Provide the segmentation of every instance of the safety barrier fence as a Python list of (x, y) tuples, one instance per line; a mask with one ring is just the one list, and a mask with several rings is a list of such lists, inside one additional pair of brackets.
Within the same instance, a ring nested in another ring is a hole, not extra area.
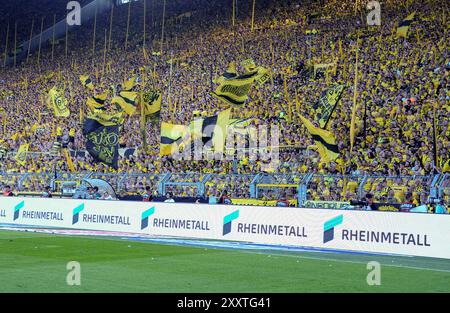
[(162, 174), (142, 173), (97, 173), (93, 172), (79, 173), (0, 173), (0, 186), (10, 185), (15, 192), (41, 192), (45, 186), (50, 186), (57, 193), (70, 183), (77, 186), (85, 179), (100, 179), (109, 183), (119, 195), (142, 193), (148, 185), (152, 191), (161, 195), (168, 193), (181, 196), (196, 197), (218, 196), (226, 189), (231, 198), (242, 199), (275, 200), (283, 197), (296, 200), (299, 206), (305, 206), (315, 207), (319, 202), (340, 203), (363, 198), (366, 193), (371, 193), (379, 202), (401, 203), (409, 191), (418, 201), (423, 203), (428, 198), (440, 198), (449, 204), (450, 190), (450, 174), (445, 174), (418, 176), (345, 175), (328, 175), (313, 173), (270, 173), (248, 174), (212, 174), (190, 173), (166, 173)]

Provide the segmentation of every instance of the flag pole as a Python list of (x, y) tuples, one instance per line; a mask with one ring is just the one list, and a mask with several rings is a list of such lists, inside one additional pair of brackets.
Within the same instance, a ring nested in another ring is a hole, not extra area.
[(356, 54), (355, 69), (354, 90), (353, 104), (351, 121), (350, 130), (350, 152), (352, 152), (354, 143), (355, 130), (356, 110), (357, 95), (358, 77), (358, 69), (359, 49), (359, 37), (358, 35), (356, 46)]
[(6, 117), (5, 112), (3, 115), (3, 132), (6, 133), (7, 120)]
[(102, 75), (103, 76), (105, 76), (105, 67), (106, 61), (107, 45), (107, 31), (106, 27), (104, 31), (105, 35), (104, 49), (103, 58)]
[(40, 56), (42, 40), (43, 27), (44, 17), (42, 17), (41, 20), (41, 28), (39, 41), (38, 58), (38, 65), (40, 69)]
[(364, 138), (365, 148), (367, 144), (367, 114), (367, 101), (364, 101), (364, 118), (363, 116), (364, 124)]
[(95, 10), (94, 25), (93, 35), (92, 52), (92, 62), (94, 62), (95, 48), (96, 31), (97, 14), (97, 5)]
[(129, 1), (128, 12), (127, 22), (127, 26), (125, 42), (125, 49), (127, 49), (128, 45), (129, 28), (130, 21), (131, 7), (131, 2), (133, 1)]
[(56, 18), (56, 14), (54, 14), (53, 24), (52, 41), (52, 51), (51, 53), (52, 57), (51, 58), (53, 62), (54, 59), (54, 53), (55, 37), (55, 30)]
[(251, 27), (251, 28), (252, 33), (254, 29), (254, 24), (255, 8), (255, 4), (256, 0), (253, 0), (252, 11)]
[(147, 0), (144, 0), (144, 4), (143, 21), (143, 48), (145, 51), (146, 43), (146, 4)]
[(17, 21), (15, 22), (15, 26), (14, 43), (14, 52), (13, 50), (14, 56), (14, 67), (16, 67), (16, 58), (17, 42)]
[[(152, 0), (151, 3), (152, 3), (151, 16), (151, 27), (152, 31), (153, 31), (155, 27), (154, 22), (154, 1), (156, 0)], [(152, 47), (153, 45), (153, 39), (152, 41)]]
[(234, 30), (235, 22), (235, 0), (232, 0), (232, 24)]
[(433, 169), (434, 174), (437, 174), (438, 169), (439, 165), (438, 160), (438, 152), (437, 141), (436, 122), (436, 105), (433, 105), (433, 155), (434, 171)]
[(29, 58), (30, 54), (31, 44), (32, 37), (34, 25), (34, 17), (32, 20), (32, 24), (30, 33), (30, 37), (28, 46), (27, 55), (26, 63), (28, 63)]
[(65, 26), (66, 26), (65, 31), (66, 31), (65, 34), (65, 56), (67, 59), (68, 53), (68, 25), (66, 21)]
[(109, 34), (108, 47), (108, 51), (112, 50), (111, 49), (111, 42), (112, 30), (113, 16), (114, 8), (114, 4), (112, 4), (111, 10), (110, 21)]
[(4, 67), (6, 67), (7, 53), (8, 46), (9, 32), (10, 25), (8, 21), (7, 31), (6, 40), (5, 46), (4, 59)]
[(163, 7), (162, 25), (162, 27), (161, 41), (160, 48), (160, 52), (162, 55), (163, 50), (164, 34), (165, 18), (166, 4), (166, 0), (164, 0)]
[(171, 59), (169, 77), (168, 95), (169, 107), (169, 111), (171, 107), (171, 90), (172, 82), (173, 64), (173, 51), (171, 51)]

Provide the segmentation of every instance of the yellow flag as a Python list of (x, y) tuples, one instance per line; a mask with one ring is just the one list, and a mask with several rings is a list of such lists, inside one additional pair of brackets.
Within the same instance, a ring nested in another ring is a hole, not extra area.
[(82, 75), (79, 77), (81, 82), (82, 82), (83, 86), (89, 89), (90, 90), (94, 90), (94, 86), (92, 82), (92, 81), (89, 76)]
[(268, 81), (271, 77), (271, 71), (261, 66), (260, 65), (257, 69), (258, 74), (256, 78), (256, 81), (261, 85)]
[(450, 159), (449, 158), (443, 166), (442, 169), (443, 174), (444, 173), (450, 173)]
[(99, 94), (97, 94), (89, 98), (88, 98), (86, 103), (88, 107), (92, 110), (105, 110), (105, 103), (106, 99), (108, 96), (109, 92), (107, 90), (106, 92)]
[(161, 130), (160, 137), (161, 135), (160, 148), (160, 156), (168, 156), (180, 151), (181, 146), (183, 142), (187, 140), (189, 136), (189, 128), (184, 125), (179, 125), (162, 122), (161, 125)]
[(247, 59), (241, 62), (241, 66), (248, 72), (252, 72), (256, 69), (256, 65), (253, 59), (249, 58), (251, 59)]
[(103, 111), (99, 110), (94, 110), (87, 115), (87, 118), (95, 120), (104, 126), (112, 126), (119, 125), (123, 124), (124, 120), (124, 113), (123, 111), (115, 113), (110, 114), (108, 113), (104, 113)]
[(307, 119), (299, 114), (300, 118), (306, 127), (313, 138), (317, 147), (318, 151), (321, 156), (322, 162), (329, 163), (327, 162), (333, 161), (337, 159), (339, 155), (339, 151), (333, 133), (323, 129), (316, 127)]
[(144, 106), (144, 112), (143, 112), (145, 116), (151, 116), (156, 114), (160, 112), (162, 99), (161, 93), (157, 92), (158, 91), (148, 90), (150, 91), (142, 92), (141, 95), (142, 103)]
[(54, 110), (55, 116), (60, 117), (67, 117), (70, 115), (70, 111), (67, 106), (68, 102), (68, 101), (61, 92), (56, 89), (56, 87), (53, 87), (49, 92), (48, 96), (48, 100), (50, 104), (53, 108)]
[(315, 63), (314, 66), (314, 78), (316, 78), (317, 74), (317, 73), (324, 72), (326, 73), (330, 67), (331, 68), (334, 70), (336, 66), (336, 63), (334, 62), (332, 63), (320, 63), (322, 64)]
[(112, 104), (115, 104), (129, 115), (133, 115), (136, 110), (138, 99), (139, 94), (137, 92), (121, 91), (118, 96), (115, 96), (112, 100)]
[(220, 100), (226, 103), (239, 106), (243, 105), (248, 98), (248, 94), (255, 80), (258, 76), (258, 72), (248, 73), (231, 78), (227, 78), (225, 75), (229, 73), (227, 72), (219, 79), (220, 85), (211, 94)]
[(227, 129), (231, 112), (231, 107), (229, 109), (222, 111), (218, 114), (213, 116), (207, 117), (203, 119), (202, 128), (202, 140), (206, 146), (210, 146), (217, 152), (223, 153), (225, 149), (225, 143), (227, 135)]
[(40, 125), (36, 122), (32, 125), (31, 130), (31, 131), (34, 135), (35, 134), (37, 129), (38, 129)]
[(66, 159), (67, 165), (70, 171), (72, 172), (76, 172), (76, 170), (73, 163), (72, 159), (69, 152), (67, 148), (66, 148), (62, 150)]
[(407, 33), (412, 22), (413, 22), (415, 14), (415, 12), (413, 12), (402, 21), (397, 29), (397, 37), (402, 37), (407, 38)]
[(124, 91), (131, 91), (134, 87), (136, 85), (136, 81), (137, 75), (133, 75), (131, 78), (123, 83), (122, 87)]
[(29, 145), (28, 143), (21, 145), (15, 157), (16, 162), (20, 164), (21, 166), (25, 166), (26, 162)]

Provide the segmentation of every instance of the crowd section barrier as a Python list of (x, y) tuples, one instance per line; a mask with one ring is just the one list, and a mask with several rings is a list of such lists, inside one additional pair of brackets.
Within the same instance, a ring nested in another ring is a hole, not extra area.
[[(102, 179), (110, 184), (120, 199), (138, 199), (145, 191), (145, 187), (149, 187), (155, 197), (163, 197), (167, 194), (181, 198), (196, 198), (207, 199), (211, 197), (219, 198), (223, 191), (227, 191), (234, 204), (269, 206), (275, 205), (278, 199), (286, 199), (290, 201), (289, 206), (312, 208), (349, 208), (350, 200), (362, 200), (367, 193), (371, 193), (374, 197), (374, 202), (384, 204), (381, 210), (401, 211), (399, 205), (412, 201), (414, 207), (428, 205), (432, 206), (429, 199), (441, 199), (448, 210), (450, 206), (450, 174), (444, 174), (421, 176), (400, 176), (396, 177), (368, 175), (327, 175), (311, 173), (303, 174), (296, 173), (223, 174), (173, 173), (158, 174), (142, 173), (133, 174), (129, 173), (114, 174), (110, 173), (0, 173), (0, 187), (11, 185), (15, 195), (24, 195), (42, 192), (45, 186), (51, 186), (53, 193), (67, 196), (62, 187), (69, 182), (78, 187), (82, 181), (90, 179)], [(407, 199), (409, 194), (412, 199)]]
[(285, 246), (306, 247), (314, 249), (337, 250), (403, 255), (433, 257), (450, 259), (450, 247), (448, 243), (450, 236), (450, 215), (404, 214), (375, 211), (357, 211), (317, 209), (267, 208), (247, 206), (176, 203), (153, 203), (122, 201), (103, 201), (87, 200), (2, 197), (0, 201), (0, 223), (61, 228), (123, 232), (150, 235), (219, 240), (226, 240)]

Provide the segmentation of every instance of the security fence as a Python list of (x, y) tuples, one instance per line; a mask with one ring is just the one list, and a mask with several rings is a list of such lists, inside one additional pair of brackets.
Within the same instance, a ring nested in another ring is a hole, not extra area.
[(162, 174), (146, 173), (61, 173), (0, 173), (0, 187), (10, 185), (15, 193), (38, 192), (44, 190), (45, 186), (49, 186), (56, 192), (60, 192), (66, 186), (72, 184), (77, 186), (86, 179), (100, 179), (109, 183), (118, 195), (135, 195), (144, 193), (146, 185), (150, 187), (154, 194), (163, 195), (170, 193), (177, 196), (194, 197), (200, 197), (219, 196), (225, 189), (231, 198), (240, 199), (276, 200), (282, 198), (297, 200), (299, 206), (310, 207), (323, 206), (331, 203), (333, 207), (338, 207), (352, 200), (362, 199), (368, 193), (373, 194), (376, 201), (390, 203), (401, 203), (411, 197), (420, 203), (426, 203), (427, 199), (432, 198), (443, 199), (446, 203), (450, 203), (450, 174), (445, 174), (418, 176), (343, 175), (327, 175), (312, 173), (303, 174), (297, 173), (221, 174), (181, 173), (166, 173)]

